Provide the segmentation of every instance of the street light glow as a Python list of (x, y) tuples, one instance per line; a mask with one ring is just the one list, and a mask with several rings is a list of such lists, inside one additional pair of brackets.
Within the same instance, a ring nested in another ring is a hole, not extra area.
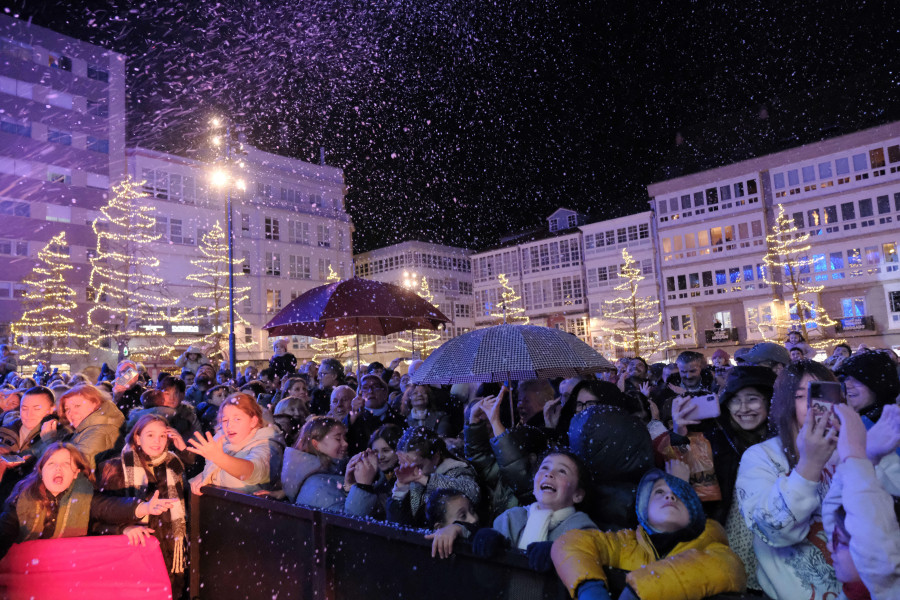
[(227, 172), (221, 169), (218, 169), (213, 171), (210, 175), (210, 181), (213, 186), (218, 187), (223, 187), (227, 185), (229, 181), (229, 176)]
[(211, 119), (211, 124), (215, 127), (219, 127), (221, 124), (221, 120), (217, 117), (215, 117)]

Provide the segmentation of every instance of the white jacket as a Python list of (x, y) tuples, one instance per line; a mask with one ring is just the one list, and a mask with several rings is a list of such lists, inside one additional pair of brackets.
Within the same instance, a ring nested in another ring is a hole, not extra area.
[[(823, 505), (826, 527), (830, 538), (834, 527), (834, 513), (842, 504), (846, 512), (845, 526), (851, 536), (849, 550), (861, 579), (874, 600), (900, 600), (900, 527), (895, 516), (892, 496), (879, 481), (874, 466), (866, 459), (849, 458), (838, 466), (834, 480)], [(879, 469), (889, 476), (900, 461), (895, 453), (891, 453), (879, 462)], [(886, 482), (889, 486), (898, 482), (893, 480)]]

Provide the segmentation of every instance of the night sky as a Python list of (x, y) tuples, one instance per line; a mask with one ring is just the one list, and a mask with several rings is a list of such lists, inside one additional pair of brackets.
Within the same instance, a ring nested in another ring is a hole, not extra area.
[(500, 234), (545, 225), (544, 219), (559, 205), (589, 213), (596, 220), (647, 210), (647, 183), (900, 119), (898, 96), (900, 42), (898, 2), (835, 1), (815, 3), (733, 2), (735, 9), (698, 2), (603, 2), (447, 0), (346, 1), (282, 0), (186, 2), (182, 0), (57, 2), (23, 0), (2, 3), (10, 14), (128, 55), (129, 143), (189, 155), (199, 152), (207, 137), (204, 126), (212, 112), (223, 112), (245, 128), (248, 141), (265, 150), (317, 162), (319, 145), (326, 148), (326, 163), (343, 168), (349, 189), (346, 203), (357, 229), (354, 250), (358, 252), (414, 238), (482, 249), (497, 243)]

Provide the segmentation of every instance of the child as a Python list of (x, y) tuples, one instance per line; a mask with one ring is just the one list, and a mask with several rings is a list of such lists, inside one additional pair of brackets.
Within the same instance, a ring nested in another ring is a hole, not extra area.
[(551, 568), (550, 551), (553, 542), (568, 530), (598, 529), (587, 514), (576, 510), (575, 505), (585, 500), (587, 472), (577, 457), (568, 451), (559, 450), (549, 453), (541, 462), (533, 481), (533, 491), (536, 502), (527, 507), (516, 507), (506, 510), (495, 519), (493, 527), (479, 530), (473, 541), (473, 551), (478, 555), (486, 557), (492, 556), (510, 544), (527, 553), (530, 566), (537, 571), (547, 571)]
[(461, 535), (467, 539), (479, 522), (471, 501), (461, 492), (454, 489), (445, 488), (436, 490), (429, 496), (426, 506), (426, 517), (433, 527), (435, 531), (424, 538), (433, 540), (432, 549), (432, 557), (448, 558), (452, 553), (453, 545), (456, 538)]
[(640, 598), (644, 600), (663, 598), (675, 600), (702, 599), (719, 593), (743, 591), (746, 578), (741, 560), (728, 548), (725, 531), (716, 521), (706, 519), (699, 499), (689, 483), (653, 468), (642, 479), (638, 487), (636, 503), (639, 525), (636, 529), (611, 532), (591, 531), (572, 531), (563, 536), (552, 546), (552, 558), (560, 577), (573, 597), (582, 600), (607, 600), (611, 598), (604, 566), (632, 571), (626, 577), (628, 587), (620, 598)]

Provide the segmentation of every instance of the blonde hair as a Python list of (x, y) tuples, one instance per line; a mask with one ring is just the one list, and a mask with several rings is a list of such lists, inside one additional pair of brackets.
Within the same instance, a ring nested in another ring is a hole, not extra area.
[(78, 385), (61, 395), (57, 400), (56, 411), (62, 423), (68, 425), (69, 421), (65, 413), (65, 404), (68, 399), (80, 396), (95, 404), (98, 409), (105, 401), (112, 402), (110, 395), (99, 388), (87, 383)]

